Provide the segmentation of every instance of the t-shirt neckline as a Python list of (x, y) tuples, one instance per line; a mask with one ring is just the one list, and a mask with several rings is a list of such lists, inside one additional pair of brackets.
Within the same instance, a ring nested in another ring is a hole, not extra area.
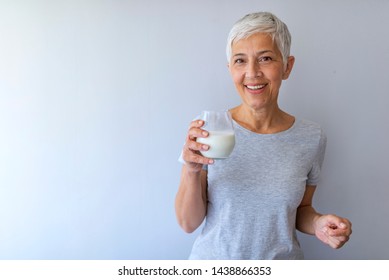
[(290, 132), (294, 130), (297, 125), (297, 124), (299, 121), (299, 119), (295, 117), (295, 119), (292, 125), (287, 129), (279, 132), (266, 134), (261, 133), (257, 133), (250, 130), (244, 127), (234, 120), (232, 120), (233, 122), (234, 127), (239, 129), (247, 133), (254, 134), (252, 135), (257, 135), (263, 137), (270, 137), (279, 136), (290, 133)]

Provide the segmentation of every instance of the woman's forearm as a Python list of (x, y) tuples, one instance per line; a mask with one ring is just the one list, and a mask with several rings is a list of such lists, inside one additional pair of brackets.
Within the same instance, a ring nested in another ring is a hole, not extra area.
[(179, 225), (183, 228), (184, 231), (189, 233), (194, 231), (200, 226), (204, 219), (206, 214), (206, 203), (207, 205), (206, 190), (206, 171), (194, 172), (187, 169), (184, 165), (182, 170), (180, 184), (178, 192), (176, 197), (175, 206), (176, 214)]
[(305, 205), (307, 206), (301, 206), (297, 209), (296, 222), (296, 229), (304, 233), (314, 235), (315, 233), (315, 223), (317, 219), (322, 215), (318, 213), (317, 213), (315, 209), (310, 205)]

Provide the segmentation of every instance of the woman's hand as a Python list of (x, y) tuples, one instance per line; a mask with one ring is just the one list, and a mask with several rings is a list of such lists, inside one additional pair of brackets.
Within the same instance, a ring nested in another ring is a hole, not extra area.
[(352, 228), (351, 222), (347, 219), (333, 215), (322, 215), (316, 219), (315, 224), (315, 234), (318, 239), (335, 249), (341, 248), (349, 239), (352, 232), (351, 226)]
[(199, 151), (204, 151), (209, 149), (209, 146), (196, 142), (197, 137), (207, 137), (209, 133), (201, 128), (204, 124), (204, 121), (200, 120), (191, 122), (182, 152), (182, 158), (185, 162), (182, 169), (180, 184), (176, 198), (175, 208), (178, 222), (185, 232), (191, 233), (200, 226), (206, 216), (207, 208), (207, 171), (202, 169), (203, 164), (212, 164), (213, 160), (202, 156)]
[(191, 122), (186, 139), (182, 154), (182, 157), (186, 164), (188, 170), (192, 171), (197, 172), (201, 171), (203, 164), (212, 164), (214, 161), (211, 159), (204, 157), (200, 154), (200, 151), (205, 151), (209, 149), (210, 146), (196, 142), (197, 137), (206, 137), (210, 134), (206, 130), (200, 129), (204, 124), (204, 120), (196, 120)]

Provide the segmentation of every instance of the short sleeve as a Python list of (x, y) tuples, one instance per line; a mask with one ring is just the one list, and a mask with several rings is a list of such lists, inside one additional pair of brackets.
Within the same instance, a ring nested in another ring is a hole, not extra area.
[(179, 162), (183, 164), (185, 164), (185, 161), (183, 159), (183, 153), (182, 150), (178, 159), (178, 163)]
[(321, 130), (319, 142), (317, 148), (316, 154), (313, 161), (312, 167), (308, 175), (307, 184), (308, 185), (316, 185), (319, 183), (320, 179), (321, 172), (322, 166), (324, 159), (327, 141), (327, 138), (323, 130)]
[[(183, 160), (182, 151), (178, 159), (178, 161), (183, 164), (185, 164), (185, 161)], [(208, 171), (208, 165), (204, 164), (202, 168), (203, 170)]]

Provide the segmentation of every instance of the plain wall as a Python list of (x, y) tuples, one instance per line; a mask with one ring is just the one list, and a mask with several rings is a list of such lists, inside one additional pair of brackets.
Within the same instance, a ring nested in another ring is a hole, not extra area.
[(291, 76), (283, 85), (280, 95), (280, 106), (293, 115), (319, 122), (327, 132), (328, 142), (322, 182), (318, 187), (314, 199), (315, 208), (322, 213), (335, 213), (349, 218), (353, 224), (352, 238), (344, 248), (334, 251), (311, 236), (298, 234), (307, 259), (389, 259), (389, 177), (388, 161), (389, 115), (388, 73), (389, 53), (388, 25), (389, 1), (308, 1), (259, 1), (99, 0), (44, 1), (0, 0), (0, 259), (186, 259), (199, 230), (190, 235), (183, 232), (176, 223), (174, 204), (181, 167), (177, 160), (191, 119), (205, 109), (227, 109), (240, 104), (226, 67), (225, 46), (227, 35), (233, 23), (246, 13), (263, 10), (273, 12), (287, 23), (292, 34), (292, 53), (297, 59)]

